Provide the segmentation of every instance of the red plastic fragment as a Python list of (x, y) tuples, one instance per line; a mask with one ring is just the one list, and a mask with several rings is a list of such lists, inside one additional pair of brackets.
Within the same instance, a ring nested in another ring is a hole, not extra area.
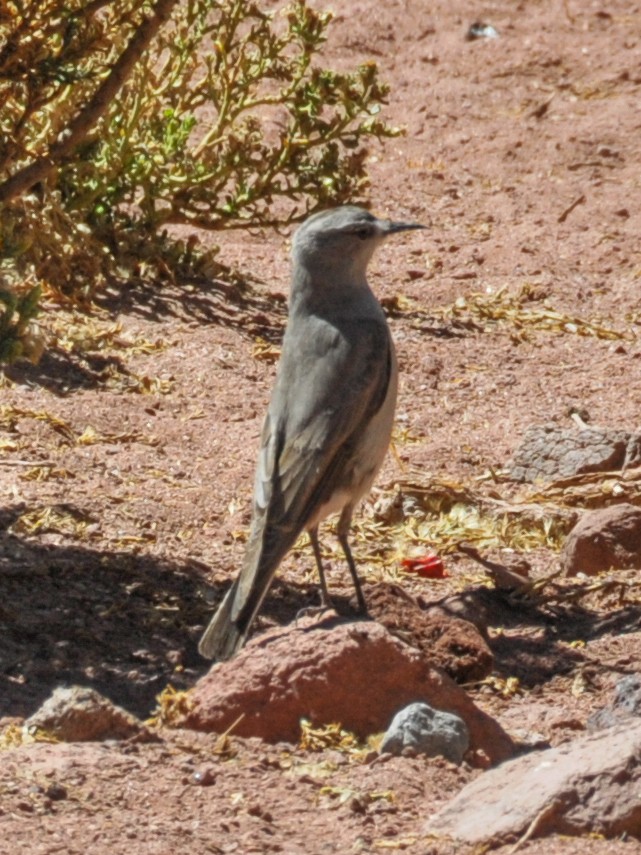
[(445, 568), (443, 560), (438, 555), (429, 555), (402, 559), (401, 563), (403, 567), (407, 572), (415, 574), (422, 578), (436, 579), (445, 578), (449, 576)]

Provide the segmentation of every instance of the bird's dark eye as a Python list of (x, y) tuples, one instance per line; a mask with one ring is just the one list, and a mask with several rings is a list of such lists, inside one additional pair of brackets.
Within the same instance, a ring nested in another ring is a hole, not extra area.
[(365, 227), (358, 229), (355, 233), (360, 240), (364, 240), (370, 237), (371, 233), (370, 228)]

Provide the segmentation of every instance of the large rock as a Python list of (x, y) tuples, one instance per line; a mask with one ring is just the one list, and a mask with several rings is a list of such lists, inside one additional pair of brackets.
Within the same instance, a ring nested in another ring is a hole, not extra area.
[(268, 741), (297, 741), (300, 735), (300, 719), (304, 717), (317, 724), (340, 722), (342, 726), (363, 738), (385, 730), (394, 715), (410, 703), (422, 700), (437, 709), (455, 713), (465, 721), (470, 734), (471, 761), (478, 765), (490, 765), (511, 756), (514, 750), (512, 741), (496, 722), (477, 708), (464, 691), (422, 653), (394, 637), (381, 625), (372, 621), (349, 621), (328, 618), (318, 621), (299, 621), (296, 626), (269, 631), (251, 642), (232, 660), (214, 665), (190, 693), (192, 708), (183, 721), (184, 726), (207, 731), (224, 732), (236, 722), (234, 733), (243, 736), (257, 736)]
[(51, 695), (42, 705), (24, 724), (28, 727), (36, 727), (66, 742), (102, 741), (108, 739), (125, 739), (135, 736), (149, 736), (148, 732), (142, 722), (125, 710), (119, 707), (93, 689), (79, 686), (56, 688)]
[(511, 478), (519, 481), (554, 480), (583, 473), (607, 471), (638, 465), (641, 460), (641, 434), (621, 430), (590, 427), (579, 429), (565, 429), (553, 424), (531, 426), (528, 430), (521, 445), (514, 454), (510, 467)]
[(566, 575), (571, 576), (581, 573), (588, 575), (594, 575), (612, 568), (617, 569), (636, 567), (641, 568), (641, 508), (625, 503), (586, 512), (568, 535), (561, 554), (561, 562)]
[(475, 779), (427, 823), (425, 833), (453, 838), (458, 841), (476, 844), (491, 840), (494, 845), (514, 840), (529, 831), (534, 838), (551, 834), (577, 835), (595, 833), (610, 837), (626, 834), (641, 836), (641, 800), (638, 795), (641, 787), (641, 722), (630, 719), (630, 723), (585, 736), (556, 748), (533, 753), (507, 762)]

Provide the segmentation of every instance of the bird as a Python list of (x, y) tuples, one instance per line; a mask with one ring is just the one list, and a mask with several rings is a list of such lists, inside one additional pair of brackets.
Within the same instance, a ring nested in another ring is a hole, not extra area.
[(398, 374), (394, 345), (382, 307), (367, 282), (366, 269), (374, 253), (387, 237), (425, 226), (379, 218), (362, 207), (346, 205), (312, 214), (297, 230), (292, 241), (292, 275), (287, 324), (273, 390), (263, 424), (255, 478), (251, 525), (241, 569), (201, 638), (198, 649), (203, 658), (225, 661), (241, 649), (283, 558), (304, 530), (309, 535), (319, 576), (321, 605), (331, 606), (318, 539), (319, 522), (338, 512), (337, 536), (353, 580), (359, 611), (367, 610), (348, 538), (354, 508), (371, 488), (390, 444), (397, 396)]

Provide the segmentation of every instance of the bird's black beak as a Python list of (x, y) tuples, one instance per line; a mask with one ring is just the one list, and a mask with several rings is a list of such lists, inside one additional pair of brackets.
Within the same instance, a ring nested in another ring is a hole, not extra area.
[(416, 223), (411, 223), (387, 221), (383, 221), (383, 234), (387, 235), (412, 230), (426, 229), (426, 226)]

